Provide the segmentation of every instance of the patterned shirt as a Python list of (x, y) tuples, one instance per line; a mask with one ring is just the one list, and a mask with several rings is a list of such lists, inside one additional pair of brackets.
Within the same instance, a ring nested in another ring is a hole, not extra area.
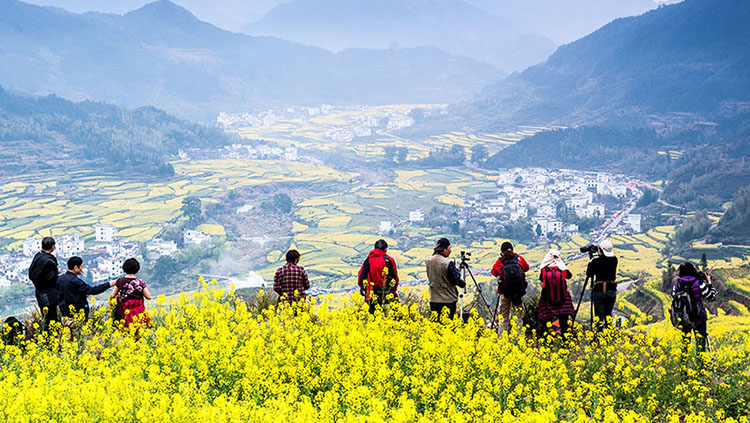
[(310, 282), (304, 268), (293, 263), (288, 263), (276, 270), (274, 278), (274, 284), (273, 288), (276, 293), (286, 301), (291, 302), (295, 300), (295, 291), (297, 291), (297, 298), (304, 297), (306, 290), (310, 288)]

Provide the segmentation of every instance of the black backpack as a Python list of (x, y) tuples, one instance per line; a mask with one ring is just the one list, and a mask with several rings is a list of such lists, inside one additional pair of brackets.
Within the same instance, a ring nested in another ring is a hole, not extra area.
[(542, 274), (545, 285), (542, 291), (542, 296), (551, 306), (562, 306), (565, 300), (565, 294), (567, 289), (564, 272), (557, 268), (546, 267), (542, 270)]
[(514, 305), (521, 305), (521, 299), (526, 292), (527, 284), (525, 276), (525, 272), (518, 261), (518, 256), (515, 256), (506, 262), (503, 262), (503, 266), (501, 270), (499, 291), (507, 298), (511, 299)]
[(671, 323), (676, 328), (686, 331), (694, 330), (696, 326), (697, 310), (692, 297), (685, 287), (680, 285), (679, 290), (672, 293), (672, 303), (669, 309)]
[(24, 324), (15, 317), (10, 315), (4, 322), (2, 326), (2, 340), (5, 345), (18, 345), (20, 339), (23, 338), (25, 328)]

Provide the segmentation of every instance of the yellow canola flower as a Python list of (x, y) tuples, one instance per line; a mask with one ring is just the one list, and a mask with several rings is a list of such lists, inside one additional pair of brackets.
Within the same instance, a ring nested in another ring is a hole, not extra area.
[(80, 329), (66, 328), (61, 336), (0, 347), (0, 414), (6, 422), (60, 421), (65, 422), (278, 422), (340, 421), (345, 422), (589, 422), (707, 421), (746, 422), (750, 409), (750, 334), (733, 334), (713, 341), (713, 354), (683, 354), (681, 344), (619, 329), (609, 329), (595, 338), (590, 332), (579, 332), (568, 339), (538, 340), (514, 333), (499, 338), (475, 313), (466, 325), (457, 320), (434, 323), (413, 305), (389, 304), (388, 309), (371, 316), (360, 303), (335, 309), (322, 301), (272, 305), (259, 293), (256, 301), (266, 301), (264, 307), (209, 284), (201, 291), (150, 311), (152, 327), (123, 330), (108, 323), (106, 306), (98, 308)]

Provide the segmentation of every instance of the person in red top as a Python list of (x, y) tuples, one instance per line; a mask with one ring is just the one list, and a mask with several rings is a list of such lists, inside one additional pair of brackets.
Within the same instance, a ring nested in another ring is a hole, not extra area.
[(369, 307), (369, 312), (374, 313), (377, 305), (383, 306), (385, 304), (392, 301), (398, 302), (397, 288), (399, 281), (395, 260), (386, 254), (388, 246), (386, 240), (380, 239), (375, 243), (374, 248), (369, 254), (359, 271), (358, 280), (360, 291)]
[[(501, 292), (500, 288), (502, 285), (502, 269), (504, 264), (512, 261), (517, 262), (521, 269), (524, 273), (529, 271), (530, 267), (523, 257), (514, 253), (512, 243), (506, 241), (501, 246), (501, 256), (492, 268), (491, 274), (499, 278), (498, 291), (496, 292), (500, 295), (498, 299), (499, 303), (499, 315), (502, 319), (498, 327), (498, 333), (509, 331), (511, 326), (511, 312), (512, 312), (519, 328), (522, 324), (522, 315), (523, 311), (522, 304), (514, 304), (514, 300)], [(516, 303), (521, 298), (516, 298)]]
[[(503, 259), (502, 255), (498, 259), (494, 265), (491, 270), (492, 275), (496, 277), (500, 277), (503, 264)], [(519, 263), (524, 270), (524, 271), (528, 272), (530, 268), (528, 264), (522, 256), (516, 255)], [(504, 242), (501, 246), (501, 254), (508, 250), (513, 251), (513, 245), (509, 242)]]
[(293, 249), (286, 252), (286, 259), (287, 263), (283, 266), (278, 268), (274, 276), (274, 284), (273, 289), (279, 296), (279, 302), (284, 301), (291, 303), (305, 297), (305, 291), (310, 289), (310, 283), (308, 277), (304, 268), (298, 265), (301, 255), (297, 250)]

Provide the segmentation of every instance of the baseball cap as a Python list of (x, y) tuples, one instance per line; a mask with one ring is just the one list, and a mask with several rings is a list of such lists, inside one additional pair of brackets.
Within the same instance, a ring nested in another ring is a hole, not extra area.
[(613, 249), (613, 245), (611, 241), (607, 240), (603, 240), (605, 241), (600, 242), (599, 247), (602, 251), (603, 254), (608, 257), (614, 257)]

